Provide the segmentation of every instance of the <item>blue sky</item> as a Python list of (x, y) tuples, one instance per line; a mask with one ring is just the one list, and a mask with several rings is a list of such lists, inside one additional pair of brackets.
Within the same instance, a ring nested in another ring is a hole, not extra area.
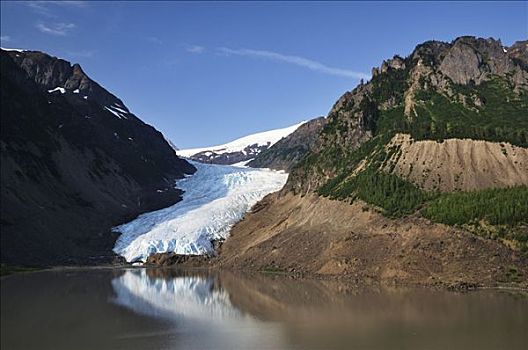
[(204, 2), (200, 3), (172, 2), (1, 2), (1, 38), (3, 47), (41, 50), (80, 64), (91, 77), (123, 100), (134, 113), (160, 130), (182, 148), (219, 144), (250, 133), (291, 125), (299, 121), (326, 114), (339, 96), (356, 85), (361, 77), (370, 77), (370, 69), (395, 54), (407, 56), (418, 43), (432, 39), (448, 41), (462, 35), (500, 38), (505, 46), (528, 37), (527, 2), (250, 2)]

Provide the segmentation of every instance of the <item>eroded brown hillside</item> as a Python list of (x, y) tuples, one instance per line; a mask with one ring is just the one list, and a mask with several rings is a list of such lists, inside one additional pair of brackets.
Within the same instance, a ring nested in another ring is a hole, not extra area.
[(457, 190), (468, 191), (496, 187), (506, 187), (528, 185), (528, 148), (514, 146), (508, 143), (501, 143), (467, 139), (450, 139), (439, 142), (430, 140), (414, 141), (409, 134), (397, 134), (388, 145), (389, 148), (394, 146), (398, 147), (398, 151), (393, 155), (385, 170), (407, 179), (425, 190), (439, 190), (445, 192), (449, 192)]
[(290, 194), (282, 196), (274, 194), (267, 197), (242, 221), (232, 228), (231, 237), (222, 245), (216, 264), (222, 267), (304, 273), (314, 275), (338, 276), (342, 278), (363, 280), (368, 279), (390, 284), (458, 285), (464, 283), (487, 285), (528, 280), (528, 263), (518, 253), (495, 241), (484, 239), (462, 230), (439, 224), (434, 224), (425, 219), (414, 217), (399, 219), (390, 219), (368, 208), (361, 200), (350, 204), (313, 195), (302, 196)]

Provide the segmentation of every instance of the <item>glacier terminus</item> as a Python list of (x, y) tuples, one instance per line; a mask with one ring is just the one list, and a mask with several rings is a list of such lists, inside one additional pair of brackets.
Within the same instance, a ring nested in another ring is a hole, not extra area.
[(184, 255), (200, 255), (213, 253), (213, 241), (227, 238), (230, 228), (243, 217), (246, 212), (267, 194), (280, 190), (286, 182), (288, 174), (281, 171), (248, 168), (226, 165), (216, 165), (191, 162), (197, 169), (196, 173), (183, 179), (177, 181), (176, 186), (184, 191), (182, 200), (170, 207), (140, 215), (132, 221), (113, 228), (114, 231), (121, 233), (115, 244), (114, 252), (123, 257), (129, 262), (145, 262), (151, 254), (172, 252)]

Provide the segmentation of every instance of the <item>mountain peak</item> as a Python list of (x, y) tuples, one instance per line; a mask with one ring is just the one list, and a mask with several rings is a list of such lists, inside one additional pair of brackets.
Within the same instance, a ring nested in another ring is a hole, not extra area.
[(39, 51), (19, 50), (6, 50), (2, 49), (2, 54), (7, 54), (26, 74), (29, 79), (34, 81), (40, 89), (47, 91), (59, 91), (66, 94), (75, 94), (80, 98), (93, 100), (102, 105), (112, 109), (112, 106), (116, 106), (125, 112), (111, 111), (114, 115), (124, 113), (128, 114), (130, 113), (122, 101), (89, 77), (78, 63), (73, 64), (63, 59)]

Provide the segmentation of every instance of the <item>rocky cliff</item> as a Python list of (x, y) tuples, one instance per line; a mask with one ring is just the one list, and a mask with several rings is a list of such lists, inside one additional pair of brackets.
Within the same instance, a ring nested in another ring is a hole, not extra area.
[(311, 120), (303, 124), (292, 133), (283, 138), (273, 145), (260, 153), (251, 161), (246, 165), (256, 168), (268, 168), (276, 170), (284, 170), (288, 172), (310, 151), (318, 137), (326, 122), (326, 118), (320, 117)]
[(143, 212), (170, 205), (180, 199), (180, 192), (174, 188), (174, 181), (195, 170), (192, 165), (178, 158), (161, 133), (132, 114), (122, 101), (87, 76), (79, 66), (41, 52), (1, 50), (1, 202), (1, 258), (3, 263), (41, 265), (83, 263), (91, 263), (109, 259), (114, 255), (110, 252), (116, 238), (109, 228)]

